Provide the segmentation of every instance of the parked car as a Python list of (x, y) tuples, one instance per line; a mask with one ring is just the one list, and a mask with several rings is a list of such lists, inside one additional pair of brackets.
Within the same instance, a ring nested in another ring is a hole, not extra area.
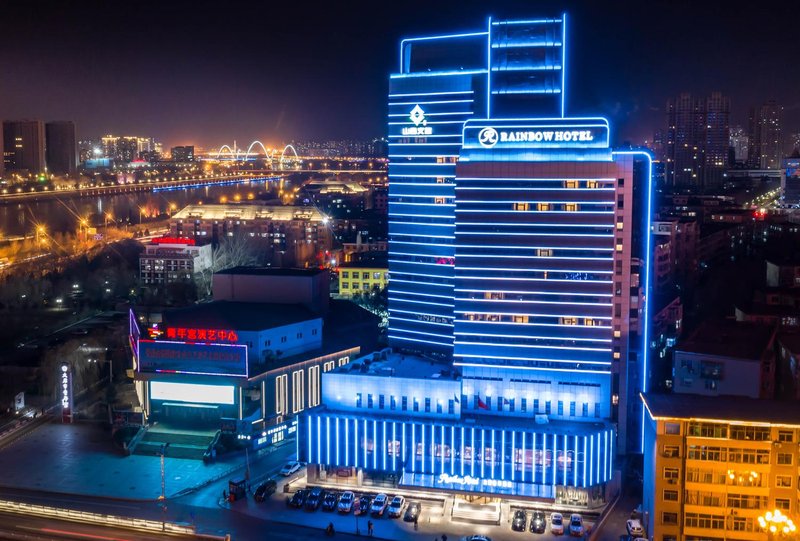
[(296, 508), (302, 508), (305, 504), (309, 491), (305, 489), (301, 489), (294, 493), (294, 494), (289, 501), (288, 506)]
[(289, 462), (280, 470), (280, 474), (284, 476), (289, 476), (300, 470), (302, 466), (300, 462)]
[(397, 494), (392, 500), (388, 507), (388, 516), (393, 518), (400, 517), (405, 503), (405, 498)]
[(312, 511), (318, 509), (322, 503), (325, 496), (325, 491), (320, 487), (314, 487), (309, 494), (307, 498), (305, 506), (306, 510)]
[(377, 495), (373, 501), (371, 506), (370, 511), (373, 516), (379, 517), (383, 515), (388, 505), (388, 498), (386, 494), (381, 493)]
[(643, 537), (644, 533), (643, 527), (639, 519), (630, 519), (626, 521), (626, 529), (628, 533), (632, 537)]
[(362, 495), (358, 501), (358, 505), (355, 511), (355, 514), (360, 515), (367, 514), (370, 509), (372, 501), (371, 497), (367, 495)]
[(573, 536), (580, 537), (584, 535), (584, 528), (582, 518), (580, 514), (575, 513), (571, 515), (570, 519), (569, 530), (570, 535)]
[(539, 511), (534, 511), (531, 518), (530, 527), (530, 531), (533, 533), (544, 533), (546, 530), (546, 518), (543, 512)]
[(256, 502), (262, 502), (276, 491), (277, 487), (277, 483), (273, 480), (268, 480), (258, 485), (256, 489), (254, 494), (254, 498)]
[(338, 512), (346, 514), (352, 510), (355, 498), (354, 492), (350, 491), (345, 491), (341, 496), (339, 500), (338, 507)]
[(407, 522), (412, 522), (418, 519), (421, 513), (421, 504), (418, 502), (409, 502), (404, 515), (403, 520)]
[(481, 535), (473, 535), (469, 536), (465, 536), (461, 538), (461, 541), (492, 541), (490, 540), (492, 539), (487, 536)]
[(525, 531), (527, 524), (527, 514), (524, 510), (518, 509), (514, 513), (511, 523), (512, 530), (517, 531)]
[(327, 492), (323, 500), (322, 507), (322, 511), (333, 511), (337, 509), (338, 501), (338, 493), (331, 491)]
[(562, 535), (564, 532), (563, 516), (559, 513), (552, 513), (550, 519), (551, 524), (550, 529), (551, 533), (555, 535)]

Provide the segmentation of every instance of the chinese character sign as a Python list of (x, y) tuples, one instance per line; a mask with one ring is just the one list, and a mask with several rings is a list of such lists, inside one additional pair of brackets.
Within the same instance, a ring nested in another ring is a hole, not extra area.
[(199, 343), (175, 341), (165, 341), (139, 340), (139, 371), (144, 372), (247, 377), (247, 349), (246, 345), (210, 343)]
[(58, 374), (59, 388), (59, 398), (61, 403), (62, 413), (62, 422), (68, 423), (72, 423), (73, 396), (72, 387), (72, 373), (70, 364), (65, 362), (60, 365)]
[(182, 340), (196, 342), (220, 342), (237, 343), (239, 338), (237, 333), (232, 330), (222, 329), (200, 328), (170, 327), (166, 329), (165, 338), (172, 340)]

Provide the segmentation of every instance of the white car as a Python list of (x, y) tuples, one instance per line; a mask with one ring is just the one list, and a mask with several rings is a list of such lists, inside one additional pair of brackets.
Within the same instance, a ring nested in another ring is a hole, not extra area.
[(289, 462), (280, 470), (280, 474), (284, 476), (289, 476), (300, 470), (303, 465), (299, 462)]
[(633, 537), (641, 537), (645, 534), (640, 520), (636, 519), (630, 519), (626, 521), (626, 528), (629, 535)]
[(572, 514), (570, 518), (569, 531), (570, 535), (573, 536), (580, 537), (584, 535), (584, 528), (581, 515), (579, 514)]
[(552, 534), (557, 535), (562, 535), (564, 532), (563, 516), (559, 513), (552, 513), (550, 519), (551, 525), (550, 530)]
[(372, 503), (370, 511), (373, 516), (382, 516), (387, 508), (388, 502), (388, 498), (386, 494), (381, 493), (376, 496)]
[(388, 513), (389, 517), (400, 517), (405, 503), (405, 497), (397, 495), (392, 500), (388, 507)]
[(352, 509), (355, 498), (354, 492), (350, 491), (345, 491), (342, 495), (339, 501), (338, 506), (338, 512), (346, 514), (349, 513)]

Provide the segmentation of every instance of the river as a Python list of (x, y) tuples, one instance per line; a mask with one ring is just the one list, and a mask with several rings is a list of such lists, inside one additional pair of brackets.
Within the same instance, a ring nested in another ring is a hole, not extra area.
[(139, 223), (141, 217), (145, 222), (150, 218), (164, 218), (172, 210), (180, 209), (189, 204), (258, 199), (267, 198), (278, 190), (275, 181), (258, 181), (232, 185), (196, 187), (164, 191), (144, 192), (76, 198), (65, 197), (34, 201), (11, 202), (0, 205), (0, 238), (32, 235), (38, 225), (43, 225), (48, 234), (74, 232), (78, 230), (80, 218), (86, 218), (91, 226), (102, 226), (113, 221), (120, 225)]

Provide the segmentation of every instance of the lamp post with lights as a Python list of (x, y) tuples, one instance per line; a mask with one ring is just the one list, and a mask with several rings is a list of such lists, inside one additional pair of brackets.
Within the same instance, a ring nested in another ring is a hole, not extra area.
[(781, 538), (794, 538), (796, 533), (796, 527), (793, 521), (778, 509), (766, 512), (765, 515), (758, 517), (758, 521), (759, 527), (767, 533), (770, 541), (774, 540), (776, 537)]

